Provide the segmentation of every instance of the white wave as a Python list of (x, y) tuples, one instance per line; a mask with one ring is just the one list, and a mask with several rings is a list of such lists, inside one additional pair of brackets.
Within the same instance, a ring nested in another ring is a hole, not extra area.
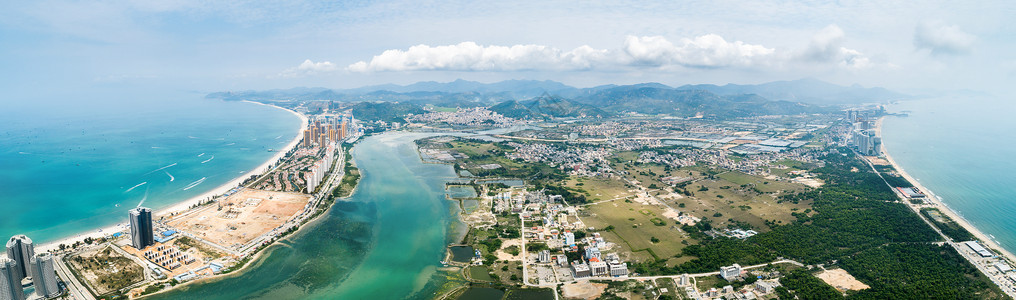
[(145, 193), (143, 197), (136, 207), (141, 207), (142, 204), (147, 200), (148, 194), (149, 189), (147, 187)]
[(200, 184), (207, 179), (205, 178), (207, 177), (202, 177), (202, 178), (194, 182), (193, 182), (184, 188), (182, 189), (184, 190), (188, 190)]
[(168, 165), (151, 171), (147, 173), (143, 174), (143, 176), (146, 175), (159, 171), (172, 167), (176, 165), (177, 165), (177, 163), (173, 163), (173, 164)]
[(206, 154), (204, 153), (200, 153), (202, 154), (197, 155), (197, 157), (200, 157)]
[(212, 156), (210, 158), (206, 160), (201, 162), (203, 164), (208, 162), (214, 159), (214, 155), (210, 155)]
[(234, 142), (235, 143), (226, 144), (226, 146), (229, 146), (237, 144)]
[(146, 182), (142, 182), (128, 189), (123, 193), (125, 193), (129, 192), (138, 187), (144, 185), (148, 183)]
[(150, 148), (155, 149), (161, 149), (162, 147), (153, 146)]
[(174, 181), (175, 179), (175, 177), (169, 173), (167, 172), (169, 171), (164, 171), (166, 174), (167, 175), (170, 177), (170, 182)]

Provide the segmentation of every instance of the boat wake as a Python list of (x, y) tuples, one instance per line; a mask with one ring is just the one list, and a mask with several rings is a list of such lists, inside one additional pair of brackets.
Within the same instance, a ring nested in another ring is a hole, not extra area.
[(169, 177), (170, 178), (170, 182), (174, 181), (175, 179), (175, 177), (169, 173), (167, 172), (169, 171), (164, 171)]
[(177, 163), (173, 163), (173, 164), (168, 165), (154, 170), (147, 173), (143, 174), (143, 176), (146, 175), (159, 171), (172, 167), (176, 165), (177, 165)]
[(204, 153), (200, 153), (202, 154), (197, 155), (197, 157), (200, 157), (206, 154)]
[(200, 184), (207, 179), (205, 178), (207, 177), (202, 177), (202, 178), (194, 182), (193, 182), (184, 188), (182, 189), (184, 190), (188, 190)]
[(214, 159), (214, 155), (210, 155), (212, 156), (210, 158), (206, 160), (201, 162), (203, 164), (208, 162)]
[(141, 186), (147, 184), (147, 182), (142, 182), (128, 189), (123, 193), (125, 193), (129, 192), (136, 188)]

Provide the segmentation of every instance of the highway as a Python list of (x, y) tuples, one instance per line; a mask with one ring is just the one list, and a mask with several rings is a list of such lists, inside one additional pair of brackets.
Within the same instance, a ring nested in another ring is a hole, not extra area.
[(71, 299), (80, 300), (95, 300), (91, 293), (78, 280), (69, 270), (64, 261), (64, 256), (59, 256), (55, 261), (55, 269), (57, 273), (63, 280), (68, 289), (68, 293)]

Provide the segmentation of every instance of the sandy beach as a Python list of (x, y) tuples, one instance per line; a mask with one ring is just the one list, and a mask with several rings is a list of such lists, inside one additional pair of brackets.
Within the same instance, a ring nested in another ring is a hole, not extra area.
[[(165, 208), (161, 208), (155, 211), (155, 219), (161, 216), (184, 211), (195, 205), (211, 198), (225, 193), (236, 187), (243, 181), (253, 175), (260, 175), (267, 171), (287, 153), (299, 144), (302, 138), (302, 132), (308, 128), (308, 121), (307, 117), (295, 111), (272, 105), (249, 101), (242, 101), (244, 102), (268, 106), (287, 111), (301, 119), (301, 127), (293, 139), (284, 149), (280, 149), (274, 156), (257, 167), (246, 173), (237, 177), (232, 180), (206, 192), (177, 203)], [(88, 231), (54, 241), (42, 244), (36, 245), (36, 251), (51, 251), (58, 250), (60, 244), (70, 245), (78, 241), (82, 241), (90, 237), (94, 239), (102, 237), (116, 232), (123, 231), (128, 229), (126, 220), (122, 223)], [(123, 218), (126, 219), (126, 211)]]
[[(926, 194), (928, 199), (941, 211), (972, 234), (986, 247), (996, 251), (1007, 260), (1011, 263), (1016, 262), (1016, 257), (1007, 250), (1003, 248), (988, 236), (979, 230), (953, 210), (942, 202), (941, 199), (919, 181), (906, 172), (892, 157), (882, 145), (882, 152), (887, 160), (899, 173), (902, 176), (912, 184)], [(875, 129), (877, 137), (882, 137), (882, 125), (885, 117), (881, 117), (876, 121)]]

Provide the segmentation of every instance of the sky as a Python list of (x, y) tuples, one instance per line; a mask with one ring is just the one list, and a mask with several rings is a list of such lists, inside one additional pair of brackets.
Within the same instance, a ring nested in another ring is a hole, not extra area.
[(687, 84), (750, 84), (810, 77), (845, 85), (879, 86), (906, 92), (968, 90), (1003, 93), (1016, 78), (1016, 29), (1011, 19), (1016, 13), (1015, 1), (570, 1), (343, 1), (339, 2), (309, 1), (5, 1), (0, 10), (0, 85), (9, 99), (21, 95), (64, 92), (88, 88), (156, 87), (203, 92), (301, 87), (349, 88), (377, 84), (464, 79), (485, 82), (513, 79), (555, 80), (578, 87), (655, 82), (676, 86)]

